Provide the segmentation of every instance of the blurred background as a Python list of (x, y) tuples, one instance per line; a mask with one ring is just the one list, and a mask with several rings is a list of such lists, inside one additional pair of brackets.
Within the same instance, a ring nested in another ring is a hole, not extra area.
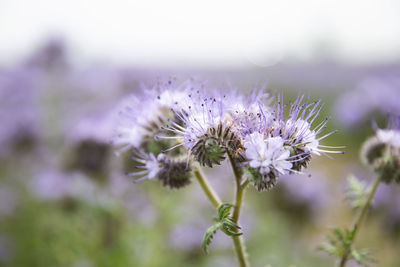
[[(347, 178), (350, 173), (368, 182), (373, 178), (373, 172), (359, 163), (359, 152), (362, 142), (373, 133), (370, 122), (374, 120), (383, 128), (386, 113), (400, 114), (400, 2), (394, 0), (372, 1), (207, 1), (108, 1), (0, 0), (0, 266), (70, 266), (79, 267), (114, 266), (236, 266), (230, 238), (218, 233), (207, 256), (201, 250), (201, 240), (215, 213), (195, 182), (181, 190), (168, 190), (154, 180), (133, 184), (132, 179), (124, 175), (131, 162), (114, 155), (115, 148), (110, 145), (114, 123), (112, 114), (116, 106), (131, 93), (140, 93), (141, 83), (150, 86), (161, 79), (195, 77), (223, 87), (233, 86), (245, 91), (264, 85), (273, 92), (283, 94), (285, 100), (294, 100), (299, 92), (307, 94), (313, 99), (322, 99), (325, 103), (324, 115), (333, 118), (328, 129), (340, 131), (323, 142), (327, 145), (346, 145), (346, 154), (331, 159), (323, 157), (313, 159), (307, 175), (282, 177), (276, 188), (269, 192), (259, 193), (251, 187), (248, 191), (241, 221), (252, 266), (332, 266), (335, 260), (315, 249), (332, 226), (351, 226), (355, 214), (344, 200)], [(356, 245), (373, 249), (378, 266), (400, 266), (400, 187), (381, 185), (377, 194), (375, 206), (357, 238)], [(212, 183), (225, 201), (230, 201), (233, 195), (229, 166), (223, 165), (207, 171)]]

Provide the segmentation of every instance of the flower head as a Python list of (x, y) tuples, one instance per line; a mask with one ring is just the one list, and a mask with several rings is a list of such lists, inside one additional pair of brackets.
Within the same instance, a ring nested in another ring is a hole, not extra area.
[(160, 131), (160, 127), (166, 123), (168, 119), (173, 118), (173, 113), (171, 112), (171, 108), (175, 108), (186, 96), (183, 85), (179, 86), (174, 86), (171, 80), (164, 84), (157, 84), (154, 88), (150, 89), (144, 88), (144, 94), (141, 96), (133, 96), (122, 103), (119, 109), (119, 119), (114, 140), (114, 144), (118, 146), (123, 146), (122, 151), (132, 147), (138, 148), (143, 146), (146, 140), (154, 141), (154, 136)]
[[(189, 151), (200, 164), (211, 167), (215, 164), (218, 164), (225, 159), (225, 154), (228, 150), (234, 154), (241, 148), (241, 141), (234, 129), (234, 122), (232, 118), (232, 113), (227, 108), (230, 103), (237, 100), (235, 97), (232, 98), (226, 95), (220, 95), (214, 92), (210, 92), (202, 88), (202, 90), (193, 90), (189, 92), (186, 105), (179, 106), (179, 109), (173, 109), (177, 118), (177, 122), (170, 120), (165, 129), (173, 133), (175, 139)], [(161, 136), (159, 138), (171, 138)]]
[(323, 132), (329, 119), (325, 119), (316, 126), (312, 126), (317, 119), (322, 108), (321, 101), (311, 102), (303, 96), (301, 94), (291, 106), (287, 115), (280, 96), (276, 97), (276, 102), (273, 109), (260, 102), (258, 104), (258, 111), (254, 112), (252, 116), (245, 114), (235, 121), (240, 126), (236, 126), (239, 131), (244, 143), (245, 153), (245, 163), (258, 190), (268, 189), (275, 185), (278, 176), (285, 174), (297, 173), (303, 168), (307, 167), (312, 155), (319, 155), (329, 153), (343, 153), (343, 151), (336, 151), (332, 149), (339, 147), (329, 147), (321, 145), (319, 141), (336, 132), (336, 131), (331, 132), (320, 137), (319, 135)]
[(375, 171), (385, 183), (391, 183), (393, 180), (400, 184), (400, 117), (394, 116), (390, 116), (388, 125), (386, 129), (380, 129), (376, 127), (376, 135), (368, 139), (363, 145), (361, 152), (361, 157), (364, 163), (373, 167)]
[(284, 147), (284, 140), (280, 137), (269, 137), (265, 138), (264, 134), (258, 132), (254, 132), (246, 137), (244, 145), (246, 150), (245, 154), (250, 169), (251, 177), (259, 190), (269, 189), (275, 185), (277, 177), (280, 175), (289, 173), (293, 163), (290, 162), (290, 150)]
[(330, 119), (328, 118), (323, 119), (317, 126), (313, 126), (314, 123), (318, 118), (323, 106), (320, 100), (312, 102), (310, 102), (309, 98), (305, 99), (304, 95), (299, 95), (295, 102), (291, 104), (288, 116), (285, 119), (284, 112), (285, 108), (278, 97), (275, 109), (275, 119), (270, 133), (274, 136), (281, 136), (285, 141), (285, 145), (290, 147), (292, 156), (296, 156), (296, 160), (293, 165), (293, 169), (299, 171), (304, 167), (306, 167), (311, 158), (311, 154), (318, 155), (332, 153), (345, 153), (341, 151), (334, 150), (342, 147), (333, 147), (321, 145), (319, 142), (337, 131), (332, 131), (322, 136), (318, 136), (323, 133)]
[[(127, 127), (123, 126), (118, 141), (139, 148), (147, 153), (154, 153), (142, 157), (140, 168), (145, 168), (137, 175), (146, 175), (150, 179), (156, 177), (171, 187), (180, 187), (175, 183), (179, 172), (185, 173), (190, 168), (191, 158), (205, 166), (212, 167), (221, 163), (228, 156), (240, 168), (245, 169), (250, 174), (250, 178), (259, 190), (268, 189), (275, 185), (278, 177), (284, 174), (298, 173), (301, 169), (307, 167), (312, 155), (319, 155), (329, 153), (344, 153), (340, 151), (334, 151), (332, 147), (322, 146), (319, 142), (336, 131), (320, 136), (325, 129), (329, 119), (325, 119), (316, 126), (312, 126), (317, 120), (322, 108), (321, 101), (311, 102), (301, 94), (286, 112), (280, 96), (276, 97), (276, 104), (271, 108), (271, 98), (261, 90), (254, 90), (247, 96), (235, 90), (225, 94), (213, 88), (206, 88), (205, 84), (189, 81), (184, 87), (185, 91), (178, 91), (170, 88), (157, 95), (158, 103), (154, 103), (154, 99), (137, 100), (136, 109), (128, 108), (126, 117), (130, 123)], [(156, 153), (144, 146), (149, 137), (153, 137), (149, 143), (160, 142), (166, 142), (166, 147)], [(172, 157), (172, 151), (179, 147), (180, 152)], [(187, 161), (184, 169), (183, 157)]]
[(354, 127), (365, 121), (373, 111), (378, 111), (385, 114), (389, 113), (394, 114), (400, 114), (400, 106), (397, 101), (400, 97), (400, 82), (398, 70), (393, 69), (381, 74), (376, 73), (361, 80), (355, 89), (344, 94), (338, 98), (335, 108), (338, 120), (347, 127)]
[(264, 135), (256, 132), (246, 137), (244, 145), (246, 149), (246, 157), (249, 161), (249, 166), (252, 168), (259, 168), (262, 175), (267, 174), (274, 170), (280, 174), (284, 174), (288, 172), (292, 167), (292, 163), (288, 161), (290, 154), (290, 150), (284, 147), (284, 140), (280, 137), (269, 137), (265, 138)]
[(163, 185), (172, 188), (179, 188), (188, 185), (190, 182), (190, 169), (188, 168), (186, 160), (175, 158), (170, 157), (162, 153), (156, 157), (153, 153), (148, 154), (141, 151), (136, 151), (136, 156), (131, 158), (140, 164), (135, 167), (141, 171), (129, 173), (130, 176), (139, 177), (135, 182), (141, 181), (145, 179), (149, 179), (150, 180), (156, 178), (161, 181)]
[(390, 116), (387, 128), (385, 129), (379, 129), (379, 127), (376, 131), (377, 138), (382, 142), (386, 144), (395, 148), (400, 148), (400, 116), (396, 117), (397, 116)]

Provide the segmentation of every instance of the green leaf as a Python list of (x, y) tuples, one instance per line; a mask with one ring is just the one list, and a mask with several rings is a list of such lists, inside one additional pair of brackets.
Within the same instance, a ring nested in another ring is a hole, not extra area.
[(337, 256), (339, 258), (343, 257), (346, 253), (350, 250), (352, 241), (352, 232), (346, 229), (343, 230), (339, 228), (333, 228), (331, 234), (327, 236), (327, 240), (329, 241), (322, 244), (317, 248), (319, 249), (326, 252), (331, 255)]
[(345, 199), (349, 201), (350, 201), (352, 208), (357, 208), (361, 207), (365, 205), (368, 197), (372, 189), (372, 186), (366, 186), (366, 183), (357, 179), (354, 175), (351, 175), (347, 178), (349, 187), (347, 191), (346, 190), (346, 195)]
[(232, 220), (230, 216), (230, 212), (233, 206), (232, 204), (226, 203), (222, 203), (218, 208), (218, 216), (214, 218), (215, 224), (208, 228), (205, 235), (202, 243), (202, 247), (205, 252), (208, 253), (208, 247), (211, 243), (213, 237), (218, 230), (220, 230), (224, 233), (229, 236), (238, 236), (243, 234), (238, 230), (242, 229), (236, 224)]
[(204, 237), (202, 244), (202, 248), (205, 253), (208, 253), (208, 247), (211, 243), (212, 239), (214, 236), (214, 235), (221, 226), (221, 223), (217, 223), (208, 228)]
[(222, 220), (228, 217), (230, 213), (230, 211), (233, 206), (232, 204), (228, 203), (225, 203), (221, 204), (218, 208), (218, 216), (219, 220)]
[(370, 255), (370, 250), (366, 249), (361, 250), (357, 250), (353, 247), (352, 243), (354, 233), (347, 229), (333, 228), (330, 235), (327, 235), (327, 241), (318, 246), (318, 249), (336, 257), (340, 259), (347, 254), (349, 259), (353, 259), (364, 266), (368, 266), (367, 264), (374, 261)]
[(372, 256), (371, 250), (367, 249), (358, 250), (354, 249), (352, 249), (350, 254), (352, 258), (358, 262), (360, 264), (366, 267), (371, 263), (376, 262), (374, 258)]

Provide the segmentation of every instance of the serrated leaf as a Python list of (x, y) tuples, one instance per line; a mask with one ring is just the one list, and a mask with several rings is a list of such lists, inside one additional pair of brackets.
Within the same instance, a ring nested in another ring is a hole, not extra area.
[(223, 220), (223, 219), (228, 217), (230, 213), (230, 211), (233, 206), (232, 204), (228, 203), (225, 203), (221, 204), (218, 208), (218, 214), (219, 220)]
[(328, 242), (325, 242), (318, 246), (318, 249), (336, 257), (341, 258), (345, 255), (348, 254), (349, 259), (353, 259), (362, 265), (367, 266), (367, 263), (373, 262), (373, 260), (370, 256), (370, 251), (367, 249), (360, 250), (356, 250), (352, 245), (353, 241), (354, 232), (347, 229), (333, 228), (330, 235), (327, 235)]
[(371, 255), (371, 251), (368, 249), (364, 249), (360, 250), (352, 249), (350, 254), (353, 259), (355, 260), (360, 264), (366, 267), (368, 266), (368, 264), (375, 262), (375, 261)]
[(221, 230), (223, 232), (227, 235), (230, 236), (239, 236), (243, 234), (240, 232), (235, 232), (231, 230), (227, 227), (222, 227)]
[(221, 226), (221, 223), (217, 223), (208, 228), (205, 235), (203, 239), (202, 246), (203, 251), (206, 253), (208, 253), (208, 247), (211, 243), (212, 239), (214, 236), (214, 235)]
[(329, 254), (334, 255), (340, 258), (344, 255), (350, 250), (352, 241), (352, 235), (351, 231), (347, 230), (348, 229), (333, 228), (330, 235), (327, 235), (327, 237), (328, 243), (324, 243), (319, 246), (319, 249), (324, 251), (328, 253)]
[(211, 243), (213, 237), (215, 233), (219, 230), (220, 230), (224, 233), (229, 236), (237, 236), (242, 235), (242, 233), (238, 231), (241, 229), (238, 225), (233, 222), (230, 216), (230, 212), (233, 206), (234, 205), (227, 203), (223, 203), (225, 204), (221, 204), (218, 208), (218, 217), (215, 217), (214, 220), (216, 223), (207, 229), (207, 230), (202, 243), (202, 247), (205, 252), (208, 253), (208, 247)]
[(230, 218), (226, 218), (222, 221), (223, 223), (223, 225), (236, 230), (240, 230), (242, 228), (240, 227), (233, 222)]
[(335, 248), (332, 244), (324, 242), (325, 243), (320, 244), (317, 248), (317, 249), (325, 252), (331, 255), (336, 255)]
[(370, 193), (372, 189), (372, 186), (367, 186), (365, 182), (361, 181), (356, 177), (354, 175), (351, 175), (347, 178), (349, 187), (347, 191), (346, 190), (346, 195), (345, 199), (349, 201), (353, 209), (354, 208), (358, 208), (364, 206)]

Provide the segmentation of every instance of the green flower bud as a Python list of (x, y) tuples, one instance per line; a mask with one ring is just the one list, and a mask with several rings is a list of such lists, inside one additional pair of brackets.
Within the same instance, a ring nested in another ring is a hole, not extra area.
[(243, 161), (243, 157), (241, 154), (243, 151), (241, 140), (232, 130), (231, 126), (224, 126), (220, 123), (217, 127), (213, 127), (209, 128), (206, 134), (202, 137), (200, 137), (196, 144), (191, 148), (191, 152), (196, 160), (203, 166), (211, 167), (215, 164), (220, 165), (223, 160), (225, 160), (225, 154), (228, 148), (232, 156), (239, 161)]
[(257, 189), (259, 191), (263, 191), (272, 189), (277, 183), (278, 174), (274, 171), (270, 171), (269, 173), (265, 174), (260, 173), (259, 169), (255, 168), (247, 167), (245, 168), (245, 172), (248, 177), (248, 178), (254, 185)]
[(225, 155), (226, 151), (224, 147), (222, 147), (219, 141), (213, 138), (207, 138), (207, 137), (199, 140), (196, 144), (192, 149), (192, 154), (193, 152), (194, 157), (201, 165), (210, 167), (214, 164), (220, 165), (223, 160), (225, 159)]

